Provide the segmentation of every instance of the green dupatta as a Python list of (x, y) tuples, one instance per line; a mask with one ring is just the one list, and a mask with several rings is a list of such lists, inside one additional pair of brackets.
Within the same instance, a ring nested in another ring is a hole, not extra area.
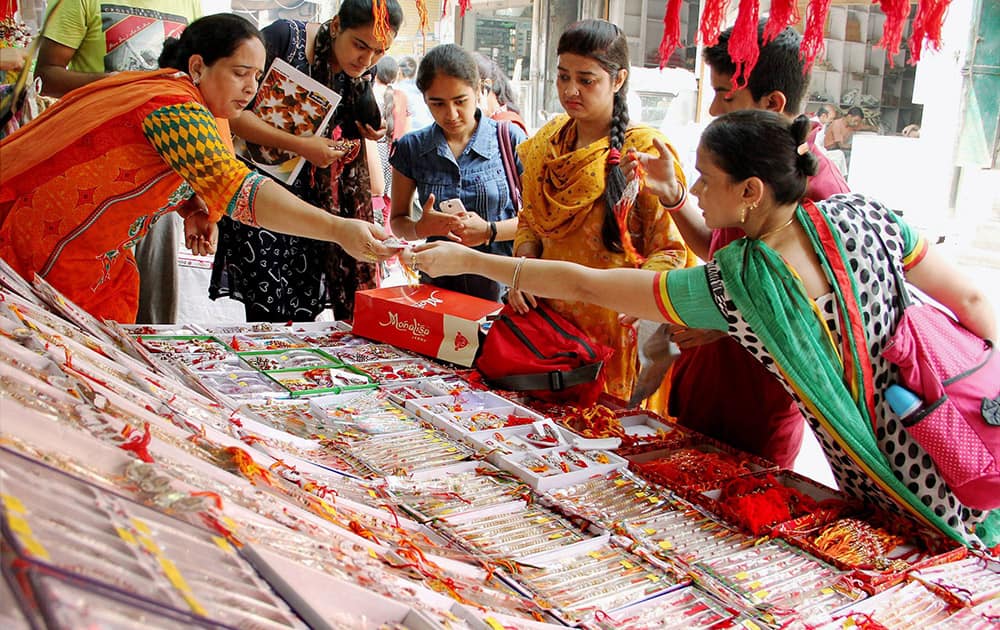
[[(763, 343), (790, 385), (813, 415), (845, 451), (889, 497), (919, 520), (967, 545), (967, 539), (926, 506), (893, 473), (877, 444), (871, 420), (875, 412), (872, 398), (873, 390), (868, 344), (859, 320), (857, 287), (852, 273), (838, 272), (847, 260), (840, 235), (832, 228), (827, 217), (811, 206), (809, 213), (800, 205), (795, 217), (805, 230), (833, 287), (843, 323), (849, 321), (840, 353), (814, 302), (808, 296), (800, 279), (777, 252), (762, 242), (747, 238), (736, 241), (716, 253), (715, 257), (726, 288), (743, 317)], [(840, 260), (830, 258), (833, 251)]]

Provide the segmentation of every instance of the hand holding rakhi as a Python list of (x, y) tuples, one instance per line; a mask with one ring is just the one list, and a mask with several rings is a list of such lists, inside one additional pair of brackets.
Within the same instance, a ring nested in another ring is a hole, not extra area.
[(407, 249), (400, 253), (400, 261), (414, 271), (421, 271), (432, 277), (460, 275), (469, 271), (469, 263), (466, 257), (475, 251), (461, 245), (442, 241), (435, 241), (418, 246), (412, 249)]
[(297, 153), (313, 165), (323, 168), (328, 167), (336, 161), (344, 157), (351, 148), (349, 144), (319, 136), (308, 136), (300, 139), (300, 145)]
[(678, 180), (676, 172), (676, 165), (673, 155), (661, 139), (654, 137), (653, 142), (657, 154), (639, 152), (630, 149), (623, 158), (621, 166), (628, 180), (632, 180), (636, 176), (636, 172), (643, 177), (644, 190), (657, 196), (665, 207), (673, 207), (683, 200), (685, 193), (684, 185)]
[(626, 173), (627, 183), (618, 202), (615, 204), (613, 212), (619, 231), (622, 248), (630, 265), (638, 267), (645, 263), (646, 257), (637, 251), (632, 241), (629, 220), (631, 212), (635, 205), (645, 174), (645, 170), (642, 165), (637, 163)]

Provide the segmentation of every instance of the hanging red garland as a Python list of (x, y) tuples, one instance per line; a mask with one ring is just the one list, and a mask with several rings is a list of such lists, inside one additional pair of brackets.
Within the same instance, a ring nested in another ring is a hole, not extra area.
[(935, 50), (939, 50), (941, 43), (941, 32), (946, 11), (951, 0), (920, 0), (917, 12), (913, 22), (912, 34), (909, 41), (910, 57), (910, 63), (915, 65), (920, 59), (925, 42)]
[(460, 17), (464, 17), (466, 12), (471, 6), (473, 0), (458, 0), (459, 7), (460, 11)]
[(800, 49), (804, 63), (805, 70), (810, 69), (816, 57), (822, 55), (825, 48), (824, 35), (824, 30), (832, 0), (813, 0), (810, 4), (807, 11), (806, 25)]
[(728, 0), (706, 0), (702, 16), (700, 27), (700, 33), (701, 43), (706, 47), (715, 45), (718, 41), (720, 35), (728, 4)]
[(5, 20), (9, 18), (13, 19), (18, 7), (17, 0), (0, 0), (0, 20)]
[[(759, 57), (757, 30), (760, 0), (740, 0), (739, 10), (729, 45), (729, 52), (737, 68), (733, 78), (734, 87), (743, 87)], [(911, 65), (919, 61), (925, 43), (935, 50), (940, 48), (944, 17), (951, 0), (920, 0), (909, 42)], [(817, 56), (821, 56), (825, 50), (824, 31), (832, 0), (810, 0), (807, 11), (805, 28), (800, 48), (806, 72), (810, 69)], [(899, 51), (903, 28), (909, 15), (909, 0), (871, 0), (879, 3), (886, 18), (882, 37), (877, 45), (885, 49), (891, 66), (895, 64), (893, 58)], [(718, 42), (729, 0), (705, 0), (699, 31), (700, 42), (705, 46), (713, 46)], [(681, 0), (667, 0), (664, 19), (664, 33), (659, 47), (660, 67), (664, 67), (670, 55), (681, 43), (680, 22)], [(763, 38), (764, 45), (773, 40), (784, 28), (799, 23), (800, 17), (796, 0), (773, 0)], [(459, 0), (461, 6), (466, 6), (472, 0)]]
[(758, 30), (759, 20), (759, 0), (740, 0), (738, 15), (728, 45), (729, 55), (735, 65), (735, 71), (732, 77), (732, 82), (734, 89), (740, 89), (746, 87), (748, 79), (759, 58)]
[(683, 0), (668, 0), (665, 7), (664, 26), (664, 31), (658, 51), (659, 55), (659, 65), (662, 70), (667, 64), (670, 57), (676, 48), (680, 46), (681, 42), (680, 21), (680, 12)]
[(909, 0), (880, 0), (880, 7), (886, 18), (881, 39), (876, 46), (882, 48), (886, 51), (890, 67), (894, 66), (894, 58), (899, 52), (903, 31), (910, 9)]
[(764, 47), (773, 40), (787, 27), (799, 23), (800, 17), (796, 0), (772, 0), (769, 17), (762, 38)]

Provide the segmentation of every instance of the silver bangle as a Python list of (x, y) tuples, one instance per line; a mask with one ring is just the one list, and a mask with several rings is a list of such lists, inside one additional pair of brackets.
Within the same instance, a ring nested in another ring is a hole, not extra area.
[(513, 274), (511, 285), (511, 289), (515, 291), (519, 290), (519, 282), (521, 270), (526, 259), (525, 255), (519, 258), (519, 259), (515, 267)]

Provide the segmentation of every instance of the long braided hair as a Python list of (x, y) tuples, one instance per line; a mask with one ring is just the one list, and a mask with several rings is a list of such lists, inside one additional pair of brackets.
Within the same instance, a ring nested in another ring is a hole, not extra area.
[[(569, 53), (594, 59), (610, 76), (613, 83), (621, 70), (629, 71), (630, 63), (627, 38), (621, 29), (613, 23), (598, 19), (588, 19), (571, 24), (560, 37), (557, 48), (557, 54)], [(606, 167), (605, 203), (606, 209), (602, 230), (602, 240), (608, 250), (619, 253), (623, 251), (621, 234), (614, 216), (614, 208), (621, 198), (626, 186), (626, 178), (619, 164), (629, 122), (629, 116), (627, 102), (628, 74), (614, 98), (609, 136), (610, 147)]]

